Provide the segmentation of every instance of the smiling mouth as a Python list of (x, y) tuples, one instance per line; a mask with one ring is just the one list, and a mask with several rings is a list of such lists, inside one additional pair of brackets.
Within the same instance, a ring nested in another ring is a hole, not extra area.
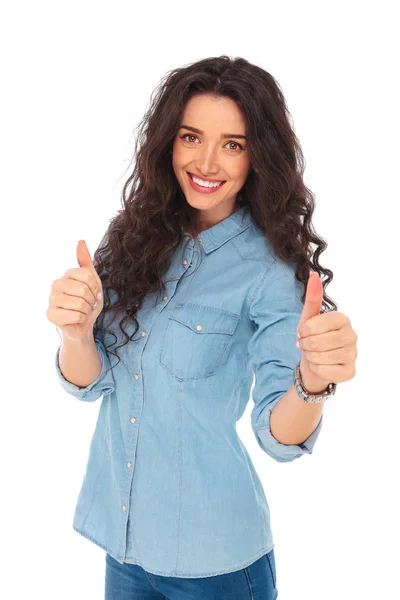
[[(212, 189), (215, 189), (226, 183), (226, 180), (220, 180), (204, 179), (190, 172), (187, 172), (187, 174), (191, 180), (195, 183), (193, 177), (195, 177), (200, 180), (209, 183), (213, 184), (218, 183), (218, 185), (216, 186), (212, 185)], [(211, 189), (207, 186), (201, 186), (207, 189)], [(201, 184), (197, 184), (195, 185), (199, 185)]]
[(191, 171), (186, 171), (186, 172), (192, 180), (194, 176), (195, 177), (198, 179), (201, 179), (201, 181), (205, 181), (209, 183), (224, 183), (227, 181), (224, 179), (204, 179), (204, 177), (200, 177), (194, 173), (189, 172)]

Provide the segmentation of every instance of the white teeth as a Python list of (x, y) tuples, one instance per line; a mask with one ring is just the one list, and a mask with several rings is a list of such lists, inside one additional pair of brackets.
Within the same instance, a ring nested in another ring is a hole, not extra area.
[(199, 185), (203, 186), (204, 187), (218, 187), (222, 182), (217, 183), (213, 182), (207, 182), (200, 179), (192, 175), (192, 179)]

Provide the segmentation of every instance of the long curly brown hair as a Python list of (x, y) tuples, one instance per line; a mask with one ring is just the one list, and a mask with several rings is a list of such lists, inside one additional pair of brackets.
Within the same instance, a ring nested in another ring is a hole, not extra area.
[[(324, 291), (334, 274), (319, 264), (319, 256), (327, 247), (325, 240), (317, 235), (311, 222), (315, 206), (313, 193), (305, 186), (303, 179), (305, 163), (300, 144), (295, 134), (283, 93), (274, 77), (266, 71), (242, 58), (231, 58), (224, 55), (204, 59), (168, 72), (152, 94), (149, 107), (138, 127), (132, 171), (123, 187), (122, 194), (123, 207), (111, 221), (102, 241), (93, 256), (93, 262), (102, 282), (104, 294), (104, 308), (94, 326), (94, 332), (111, 333), (117, 342), (117, 336), (109, 328), (120, 311), (120, 329), (124, 336), (123, 343), (115, 347), (119, 359), (118, 349), (134, 339), (139, 327), (136, 316), (147, 294), (165, 294), (164, 275), (171, 263), (172, 256), (181, 242), (185, 231), (195, 231), (195, 211), (186, 200), (172, 168), (172, 148), (186, 103), (196, 94), (209, 94), (234, 100), (245, 118), (251, 167), (245, 182), (238, 195), (240, 206), (248, 205), (255, 223), (267, 237), (277, 257), (296, 266), (295, 278), (304, 284), (303, 304), (310, 270), (317, 271), (322, 279), (324, 293), (321, 312), (337, 310), (337, 306)], [(128, 335), (124, 326), (129, 323), (134, 325), (132, 334)], [(107, 312), (113, 317), (106, 327), (103, 318)]]

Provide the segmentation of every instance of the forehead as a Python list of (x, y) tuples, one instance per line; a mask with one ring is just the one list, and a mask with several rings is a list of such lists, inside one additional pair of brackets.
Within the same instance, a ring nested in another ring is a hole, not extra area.
[(217, 97), (209, 95), (196, 95), (189, 100), (185, 106), (181, 120), (182, 123), (195, 127), (207, 133), (214, 131), (218, 133), (222, 132), (227, 132), (239, 134), (245, 134), (246, 123), (244, 117), (236, 103), (229, 98), (223, 97)]

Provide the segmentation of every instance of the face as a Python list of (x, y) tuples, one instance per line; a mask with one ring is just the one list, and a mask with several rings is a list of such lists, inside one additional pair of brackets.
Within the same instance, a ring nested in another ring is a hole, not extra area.
[[(197, 211), (198, 231), (207, 229), (230, 215), (239, 208), (235, 205), (237, 194), (245, 182), (250, 166), (247, 145), (245, 120), (235, 102), (227, 98), (216, 98), (210, 95), (198, 95), (191, 98), (186, 105), (180, 123), (180, 127), (174, 140), (172, 159), (174, 172), (188, 203)], [(204, 187), (204, 183), (211, 180), (221, 184), (216, 187)]]

